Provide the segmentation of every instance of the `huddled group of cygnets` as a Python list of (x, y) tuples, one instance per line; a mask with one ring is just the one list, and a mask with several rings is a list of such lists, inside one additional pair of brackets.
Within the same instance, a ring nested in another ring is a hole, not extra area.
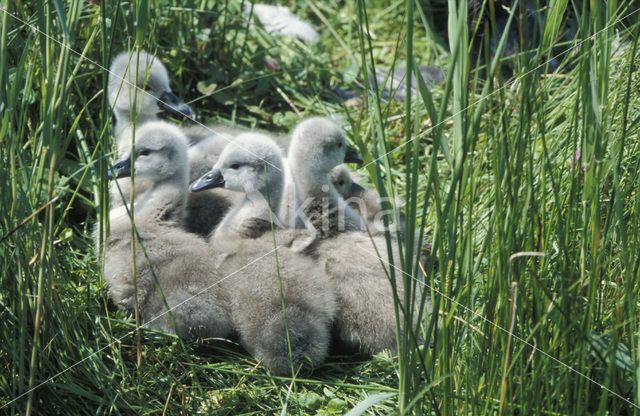
[[(344, 132), (331, 120), (319, 117), (302, 120), (288, 137), (222, 126), (186, 127), (158, 120), (162, 110), (191, 117), (193, 111), (171, 92), (167, 71), (160, 61), (150, 54), (142, 52), (120, 54), (111, 65), (108, 95), (115, 115), (114, 137), (119, 159), (110, 169), (111, 188), (110, 231), (103, 250), (104, 275), (112, 299), (119, 307), (132, 312), (136, 303), (144, 326), (186, 337), (236, 339), (274, 374), (285, 374), (322, 363), (332, 345), (373, 354), (386, 349), (396, 352), (396, 312), (393, 299), (404, 299), (400, 282), (394, 290), (387, 273), (388, 254), (378, 215), (381, 211), (379, 194), (356, 183), (345, 163), (362, 161), (360, 155), (347, 143)], [(136, 233), (135, 276), (133, 280), (131, 213)], [(362, 205), (346, 203), (349, 198), (363, 201)], [(129, 201), (132, 185), (135, 191), (132, 205)]]

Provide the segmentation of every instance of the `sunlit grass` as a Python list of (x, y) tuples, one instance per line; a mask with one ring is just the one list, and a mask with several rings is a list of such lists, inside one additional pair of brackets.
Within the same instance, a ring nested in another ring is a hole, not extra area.
[[(296, 3), (294, 9), (321, 27), (324, 36), (314, 46), (275, 37), (242, 22), (242, 1), (205, 1), (197, 6), (168, 1), (128, 3), (61, 1), (16, 4), (3, 0), (0, 13), (0, 402), (3, 412), (26, 414), (65, 413), (344, 414), (361, 403), (371, 405), (366, 414), (639, 414), (640, 394), (638, 301), (640, 297), (639, 130), (636, 4), (623, 2), (548, 2), (542, 40), (507, 66), (485, 53), (490, 41), (474, 36), (496, 23), (490, 18), (479, 28), (467, 26), (466, 1), (448, 1), (448, 40), (435, 40), (431, 11), (413, 2)], [(337, 114), (346, 120), (349, 136), (363, 151), (367, 167), (360, 172), (384, 194), (397, 195), (406, 200), (407, 228), (403, 257), (394, 260), (391, 276), (417, 304), (428, 293), (438, 310), (438, 322), (424, 314), (412, 332), (409, 316), (398, 339), (400, 358), (334, 357), (313, 372), (295, 379), (275, 378), (236, 345), (227, 342), (183, 343), (168, 335), (141, 331), (141, 366), (137, 368), (135, 321), (109, 303), (90, 235), (95, 224), (99, 235), (106, 233), (106, 163), (112, 154), (105, 68), (119, 51), (138, 47), (157, 53), (173, 74), (172, 89), (198, 109), (199, 119), (288, 132), (301, 116)], [(422, 84), (413, 102), (382, 101), (368, 76), (375, 68), (434, 64), (446, 69), (445, 81), (431, 89)], [(367, 91), (361, 106), (344, 107), (329, 89), (352, 82), (356, 75)], [(411, 246), (416, 237), (431, 244), (423, 279)], [(559, 48), (566, 10), (577, 14), (575, 39)], [(554, 73), (546, 60), (565, 51)], [(476, 54), (487, 65), (478, 73), (474, 68)], [(274, 60), (281, 69), (264, 64)]]

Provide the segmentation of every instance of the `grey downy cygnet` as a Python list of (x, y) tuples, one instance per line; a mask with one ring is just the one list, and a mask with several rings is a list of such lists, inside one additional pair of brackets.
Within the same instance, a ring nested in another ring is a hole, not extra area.
[[(229, 298), (211, 261), (206, 241), (193, 234), (183, 231), (180, 226), (188, 189), (187, 139), (177, 128), (162, 122), (150, 122), (140, 128), (137, 134), (135, 152), (114, 165), (112, 177), (128, 177), (131, 173), (131, 159), (134, 159), (135, 175), (150, 181), (151, 187), (133, 203), (134, 222), (139, 238), (136, 242), (135, 259), (137, 292), (132, 278), (131, 219), (124, 205), (110, 210), (110, 234), (105, 242), (104, 259), (104, 276), (109, 288), (109, 294), (118, 306), (132, 312), (136, 295), (141, 319), (147, 327), (185, 336), (198, 337), (227, 337), (231, 332)], [(175, 321), (175, 329), (167, 311), (163, 295)]]
[[(109, 78), (107, 94), (113, 113), (115, 121), (112, 132), (115, 139), (118, 155), (127, 154), (135, 134), (135, 126), (140, 126), (149, 121), (157, 121), (160, 114), (165, 113), (176, 115), (180, 117), (190, 117), (194, 114), (191, 108), (183, 103), (172, 91), (169, 84), (169, 77), (165, 67), (157, 57), (144, 51), (121, 52), (113, 61), (109, 70)], [(114, 181), (111, 187), (111, 196), (112, 206), (120, 205), (130, 197), (130, 183), (128, 178)], [(139, 179), (135, 185), (140, 195), (150, 186), (149, 182)], [(122, 196), (118, 188), (118, 184), (122, 191)]]
[[(108, 98), (114, 113), (115, 123), (113, 131), (120, 152), (130, 145), (133, 125), (140, 126), (148, 121), (157, 121), (159, 116), (172, 116), (179, 119), (193, 119), (195, 115), (192, 109), (173, 93), (170, 87), (170, 79), (166, 68), (158, 58), (142, 50), (138, 52), (123, 52), (116, 56), (109, 70)], [(240, 133), (247, 131), (247, 129), (222, 125), (200, 125), (181, 126), (181, 130), (186, 136), (189, 146), (193, 147), (202, 143), (198, 150), (205, 152), (211, 151), (216, 158), (224, 146)], [(274, 136), (281, 146), (288, 146), (288, 138), (284, 136)], [(196, 151), (189, 151), (190, 158)]]
[[(192, 167), (191, 172), (191, 179), (194, 181), (209, 171), (216, 162), (218, 158), (226, 146), (235, 139), (238, 135), (248, 133), (255, 132), (247, 128), (218, 125), (213, 127), (215, 134), (210, 131), (198, 142), (192, 145), (189, 150), (189, 159)], [(286, 135), (273, 134), (269, 133), (268, 136), (277, 143), (281, 150), (286, 151), (289, 145), (290, 137)], [(198, 130), (212, 130), (199, 127)]]
[(330, 119), (315, 117), (303, 121), (297, 125), (293, 132), (288, 154), (288, 159), (295, 184), (295, 204), (294, 213), (288, 215), (288, 221), (295, 220), (288, 225), (299, 227), (301, 221), (308, 228), (314, 229), (321, 238), (328, 237), (344, 231), (364, 230), (364, 223), (362, 219), (353, 208), (349, 207), (330, 181), (328, 175), (331, 170), (342, 163), (362, 163), (362, 158), (352, 147), (347, 144), (343, 131), (334, 123)]
[[(193, 119), (195, 115), (192, 109), (171, 91), (168, 72), (158, 57), (143, 51), (137, 52), (124, 52), (118, 55), (112, 63), (109, 73), (108, 97), (113, 110), (115, 119), (114, 134), (119, 152), (130, 146), (133, 125), (139, 126), (149, 121), (157, 121), (159, 116), (166, 115), (181, 119)], [(241, 129), (225, 126), (217, 126), (192, 125), (180, 127), (187, 139), (189, 146), (195, 146), (203, 142), (216, 142), (224, 146), (236, 135), (240, 133)], [(190, 150), (189, 156), (199, 156), (198, 152)], [(206, 151), (206, 147), (198, 149)]]
[[(394, 303), (394, 292), (370, 238), (363, 232), (340, 233), (332, 238), (314, 239), (309, 245), (306, 230), (280, 230), (275, 233), (276, 239), (280, 244), (290, 245), (299, 257), (286, 257), (298, 264), (307, 264), (308, 260), (313, 261), (305, 275), (320, 273), (314, 279), (335, 290), (337, 306), (333, 323), (337, 347), (350, 350), (358, 349), (371, 354), (387, 349), (396, 352), (396, 325)], [(230, 238), (229, 232), (242, 230), (242, 235), (249, 236), (260, 235), (272, 225), (264, 226), (265, 219), (272, 217), (284, 176), (277, 158), (277, 148), (266, 146), (267, 142), (253, 143), (237, 142), (252, 153), (230, 145), (220, 158), (218, 168), (191, 186), (197, 188), (210, 184), (214, 186), (225, 186), (233, 189), (244, 190), (247, 194), (243, 203), (220, 224), (225, 227), (215, 232), (212, 244), (218, 247), (216, 255), (223, 256), (225, 252), (237, 253), (236, 244), (242, 244), (242, 249), (262, 254), (273, 248), (271, 232), (264, 233), (259, 247), (253, 247), (251, 238), (242, 240)], [(320, 290), (306, 278), (298, 277), (298, 283), (304, 283), (310, 293)], [(379, 253), (386, 253), (384, 237), (374, 237)], [(281, 248), (278, 253), (294, 256), (289, 248), (285, 251)], [(261, 224), (251, 233), (246, 232), (247, 227)], [(296, 247), (301, 238), (303, 242), (302, 250)], [(266, 183), (272, 193), (266, 194)], [(261, 194), (252, 197), (248, 194)], [(401, 300), (402, 290), (398, 291)]]
[[(204, 237), (208, 236), (226, 213), (239, 198), (234, 193), (219, 189), (213, 189), (198, 194), (186, 193), (186, 202), (179, 207), (180, 212), (175, 214), (175, 218), (180, 218), (179, 224), (186, 231)], [(111, 197), (111, 206), (112, 210), (119, 208), (123, 210), (125, 204), (129, 204), (130, 199), (131, 185), (130, 177), (120, 177), (113, 180), (110, 187)], [(152, 181), (144, 176), (135, 175), (135, 194), (134, 201), (145, 197), (152, 185)], [(147, 127), (147, 124), (158, 126), (170, 127), (173, 132), (177, 131), (184, 136), (177, 128), (166, 123), (156, 121), (147, 123), (141, 127), (139, 131)], [(187, 157), (183, 161), (189, 175), (190, 162)], [(187, 183), (192, 179), (187, 175)], [(136, 147), (139, 138), (136, 138)]]
[(109, 71), (108, 97), (115, 116), (114, 134), (120, 154), (130, 146), (131, 138), (131, 130), (134, 124), (139, 126), (148, 121), (157, 121), (160, 114), (165, 113), (181, 118), (193, 117), (194, 113), (190, 107), (182, 102), (172, 91), (169, 84), (169, 77), (165, 67), (158, 58), (144, 51), (137, 52), (122, 52), (113, 61)]
[(322, 363), (327, 355), (330, 341), (330, 331), (335, 309), (335, 295), (327, 277), (309, 257), (298, 255), (291, 244), (298, 238), (282, 228), (271, 232), (271, 227), (278, 228), (277, 210), (283, 187), (282, 161), (280, 148), (268, 137), (254, 132), (239, 136), (224, 149), (213, 170), (191, 185), (191, 191), (196, 192), (211, 187), (223, 187), (240, 192), (244, 195), (242, 202), (224, 218), (210, 239), (210, 249), (219, 273), (227, 278), (224, 283), (231, 298), (232, 322), (239, 334), (241, 343), (275, 374), (290, 374), (301, 367), (311, 367)]
[[(372, 236), (363, 232), (355, 231), (340, 233), (330, 238), (318, 240), (304, 252), (312, 256), (330, 278), (336, 293), (338, 307), (334, 324), (335, 345), (340, 349), (357, 350), (371, 354), (389, 350), (393, 353), (397, 353), (395, 306), (394, 302), (398, 302), (398, 312), (401, 323), (406, 313), (411, 312), (414, 324), (430, 313), (431, 306), (428, 301), (422, 317), (418, 316), (418, 304), (413, 311), (405, 311), (401, 272), (395, 268), (396, 283), (392, 284), (390, 278), (390, 263), (384, 236)], [(398, 250), (394, 247), (392, 251), (396, 268), (399, 261)], [(418, 280), (417, 287), (424, 289), (422, 281)], [(418, 333), (415, 339), (420, 342), (421, 337)]]
[(238, 136), (233, 142), (226, 146), (212, 170), (193, 183), (190, 189), (194, 192), (199, 192), (206, 188), (216, 188), (220, 187), (239, 192), (243, 199), (225, 216), (217, 227), (212, 237), (221, 238), (226, 235), (237, 236), (244, 238), (257, 238), (270, 229), (273, 221), (279, 229), (278, 209), (282, 196), (284, 185), (282, 178), (284, 168), (280, 149), (268, 136), (258, 133), (245, 133)]
[[(137, 135), (134, 123), (138, 130), (147, 122), (157, 121), (160, 114), (168, 114), (180, 118), (189, 118), (194, 116), (192, 109), (181, 101), (171, 90), (167, 70), (158, 58), (144, 51), (138, 52), (123, 52), (114, 59), (110, 69), (108, 94), (115, 118), (114, 134), (119, 154), (126, 154), (130, 148), (132, 134)], [(216, 222), (233, 203), (231, 193), (218, 190), (190, 197), (186, 207), (185, 230), (207, 236), (215, 226)], [(207, 154), (205, 149), (190, 149), (188, 151), (191, 180), (195, 179), (208, 170), (217, 156)], [(182, 133), (194, 132), (193, 136), (188, 142), (193, 145), (194, 140), (203, 140), (198, 135), (208, 131), (208, 141), (219, 141), (226, 144), (239, 131), (228, 127), (217, 133), (218, 127), (207, 127), (181, 128)], [(114, 182), (111, 188), (111, 199), (113, 208), (129, 200), (131, 188), (130, 180), (126, 178)], [(150, 185), (149, 181), (138, 178), (135, 185), (137, 195), (142, 195)], [(206, 164), (206, 169), (201, 168)]]
[[(374, 189), (364, 187), (357, 182), (361, 179), (344, 164), (336, 167), (329, 173), (329, 178), (333, 185), (346, 202), (364, 219), (370, 224), (369, 230), (374, 233), (378, 233), (384, 231), (384, 223), (382, 218), (385, 213), (382, 203), (382, 199), (379, 193)], [(401, 200), (396, 197), (393, 202), (392, 207), (395, 208), (397, 221), (394, 225), (398, 227), (401, 235), (404, 235), (405, 216), (400, 210), (403, 204)], [(390, 223), (394, 220), (393, 215), (388, 216)]]
[[(390, 260), (387, 253), (385, 238), (381, 235), (370, 236), (364, 230), (369, 227), (353, 209), (348, 206), (329, 178), (330, 171), (344, 162), (362, 161), (358, 156), (352, 156), (355, 151), (347, 149), (343, 132), (330, 120), (323, 118), (311, 118), (300, 123), (294, 130), (289, 151), (289, 160), (296, 185), (297, 199), (303, 212), (318, 232), (319, 239), (305, 251), (314, 257), (329, 276), (336, 290), (338, 306), (335, 322), (338, 339), (345, 348), (357, 348), (370, 354), (386, 349), (396, 352), (396, 324), (394, 298), (403, 299), (402, 285), (391, 285), (388, 271)], [(397, 243), (392, 244), (393, 260), (399, 261)], [(323, 200), (320, 208), (314, 201)], [(403, 307), (400, 301), (400, 314), (402, 319)]]

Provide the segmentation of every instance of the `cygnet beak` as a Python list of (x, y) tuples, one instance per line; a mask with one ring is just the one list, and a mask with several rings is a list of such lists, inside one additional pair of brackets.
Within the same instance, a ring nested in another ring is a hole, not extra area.
[(214, 169), (201, 177), (191, 184), (189, 188), (191, 192), (197, 192), (202, 190), (224, 186), (225, 182), (223, 175), (219, 169)]
[(346, 147), (346, 151), (344, 159), (344, 163), (356, 163), (360, 164), (363, 163), (363, 159), (361, 155), (352, 147), (348, 145)]
[(157, 102), (158, 106), (162, 112), (180, 119), (182, 119), (186, 117), (191, 118), (194, 116), (194, 111), (171, 91), (165, 91)]
[(131, 158), (127, 158), (119, 161), (114, 165), (112, 166), (107, 173), (109, 181), (116, 178), (131, 177)]

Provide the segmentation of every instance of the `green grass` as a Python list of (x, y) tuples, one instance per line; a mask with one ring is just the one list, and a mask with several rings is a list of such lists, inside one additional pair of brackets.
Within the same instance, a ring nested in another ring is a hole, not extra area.
[[(314, 45), (278, 38), (242, 23), (240, 0), (97, 2), (19, 2), (2, 0), (0, 16), (0, 413), (15, 414), (344, 414), (353, 408), (356, 414), (640, 414), (640, 348), (638, 344), (640, 284), (640, 121), (636, 2), (549, 1), (542, 40), (507, 65), (486, 54), (489, 39), (476, 36), (495, 24), (489, 1), (484, 5), (489, 17), (477, 28), (466, 26), (466, 1), (395, 2), (357, 1), (294, 2), (293, 10), (322, 28), (322, 38)], [(273, 377), (239, 346), (222, 342), (181, 342), (172, 336), (146, 331), (141, 332), (141, 364), (138, 368), (134, 319), (110, 304), (93, 248), (92, 229), (105, 234), (107, 197), (106, 162), (111, 161), (110, 112), (105, 94), (109, 62), (120, 51), (138, 47), (157, 53), (173, 75), (171, 87), (197, 110), (200, 121), (236, 124), (287, 133), (302, 116), (339, 114), (348, 122), (348, 135), (365, 154), (363, 173), (382, 193), (400, 195), (406, 202), (407, 226), (406, 249), (389, 273), (405, 290), (407, 301), (421, 302), (426, 287), (438, 309), (438, 329), (429, 315), (418, 318), (419, 327), (398, 335), (400, 357), (334, 356), (310, 374), (300, 374), (296, 379)], [(375, 68), (421, 64), (437, 65), (447, 70), (446, 81), (409, 102), (383, 102), (367, 77)], [(359, 107), (343, 106), (328, 88), (351, 84), (356, 77), (370, 90)], [(420, 276), (411, 246), (414, 231), (432, 244), (425, 282), (408, 276)], [(574, 37), (560, 18), (568, 9), (577, 16)], [(545, 60), (563, 51), (560, 67), (553, 73)], [(421, 330), (433, 346), (416, 346), (413, 335)], [(266, 69), (265, 59), (278, 61), (280, 69)], [(475, 62), (486, 63), (478, 74)]]

